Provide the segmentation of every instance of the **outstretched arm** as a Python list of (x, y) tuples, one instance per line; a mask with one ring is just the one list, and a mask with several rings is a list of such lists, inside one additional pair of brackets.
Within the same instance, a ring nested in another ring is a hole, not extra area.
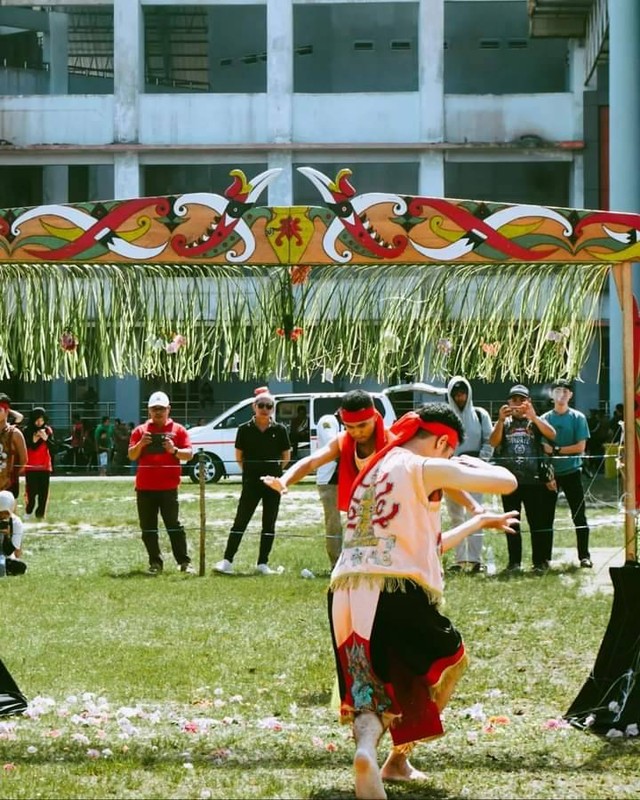
[(509, 494), (517, 488), (517, 480), (513, 474), (505, 468), (497, 465), (490, 464), (477, 458), (466, 456), (460, 456), (447, 459), (430, 458), (425, 460), (423, 474), (425, 486), (428, 492), (438, 489), (485, 493)]
[(514, 511), (503, 513), (484, 512), (473, 517), (456, 527), (442, 534), (442, 550), (445, 552), (455, 547), (469, 535), (485, 528), (494, 528), (502, 531), (506, 533), (513, 533), (517, 532), (512, 528), (513, 523), (518, 521), (519, 516), (519, 512)]
[(262, 479), (265, 484), (274, 490), (283, 494), (287, 492), (287, 487), (296, 483), (322, 465), (339, 458), (340, 454), (339, 440), (337, 436), (324, 447), (317, 450), (312, 454), (300, 460), (290, 467), (281, 477), (263, 476)]

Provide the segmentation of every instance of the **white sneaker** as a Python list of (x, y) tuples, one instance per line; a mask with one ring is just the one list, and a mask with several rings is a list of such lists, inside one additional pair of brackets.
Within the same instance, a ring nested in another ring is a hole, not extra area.
[(225, 574), (233, 574), (233, 566), (231, 562), (226, 559), (222, 559), (221, 561), (217, 562), (213, 568), (214, 572)]
[(256, 570), (259, 574), (264, 575), (273, 575), (278, 574), (276, 570), (272, 570), (268, 565), (263, 563), (257, 565)]

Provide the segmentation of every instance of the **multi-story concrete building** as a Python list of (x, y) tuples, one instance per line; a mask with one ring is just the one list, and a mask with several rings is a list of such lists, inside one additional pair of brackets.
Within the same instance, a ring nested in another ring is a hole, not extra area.
[[(0, 4), (0, 207), (222, 189), (234, 165), (253, 173), (279, 166), (284, 172), (269, 188), (268, 204), (317, 203), (312, 187), (294, 169), (309, 164), (327, 173), (349, 165), (358, 192), (375, 190), (576, 207), (608, 206), (608, 98), (606, 0), (397, 0), (341, 1), (309, 0), (192, 0), (188, 5), (164, 0), (91, 0), (31, 3), (3, 0)], [(95, 379), (38, 386), (6, 383), (16, 399), (39, 399), (68, 410), (67, 403), (80, 402), (91, 384), (112, 415), (136, 420), (149, 387), (136, 379)], [(167, 387), (192, 421), (247, 390), (248, 386), (216, 385), (205, 377), (194, 385)], [(607, 357), (598, 374), (601, 345), (606, 355), (608, 308), (603, 306), (603, 335), (584, 371), (577, 402), (586, 409), (609, 399)]]

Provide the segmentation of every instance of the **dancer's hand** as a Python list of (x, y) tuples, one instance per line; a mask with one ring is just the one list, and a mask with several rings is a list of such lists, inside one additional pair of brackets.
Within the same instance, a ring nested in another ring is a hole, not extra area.
[(519, 511), (510, 511), (502, 514), (491, 512), (487, 512), (477, 515), (476, 519), (478, 519), (481, 529), (492, 528), (508, 533), (514, 534), (518, 531), (511, 526), (519, 521)]
[(261, 476), (261, 480), (270, 488), (278, 492), (282, 495), (287, 493), (288, 491), (286, 484), (283, 483), (279, 477), (277, 477), (266, 475), (268, 476)]

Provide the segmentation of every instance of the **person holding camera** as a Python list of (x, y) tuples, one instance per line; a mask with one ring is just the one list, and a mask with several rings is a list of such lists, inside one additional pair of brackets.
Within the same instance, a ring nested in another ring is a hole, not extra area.
[(41, 407), (34, 407), (30, 413), (29, 420), (24, 432), (27, 451), (27, 465), (25, 475), (26, 482), (25, 501), (25, 519), (30, 519), (34, 512), (37, 519), (43, 519), (45, 515), (49, 497), (50, 477), (53, 470), (52, 456), (55, 450), (54, 431), (47, 423), (47, 417), (45, 409)]
[[(509, 470), (518, 479), (518, 486), (513, 492), (502, 496), (502, 504), (505, 512), (515, 510), (519, 512), (524, 507), (530, 530), (533, 568), (534, 574), (542, 574), (548, 569), (552, 554), (553, 536), (553, 516), (556, 499), (556, 486), (551, 461), (545, 457), (543, 449), (543, 438), (554, 441), (556, 434), (554, 427), (543, 418), (538, 416), (531, 401), (529, 389), (520, 383), (511, 387), (507, 402), (500, 407), (498, 419), (493, 428), (489, 441), (494, 448), (494, 457), (497, 463)], [(514, 521), (515, 535), (507, 535), (508, 559), (507, 572), (518, 573), (522, 572), (522, 540), (519, 521)]]
[(188, 552), (186, 534), (179, 518), (178, 488), (181, 481), (182, 463), (192, 459), (192, 446), (186, 428), (170, 419), (170, 400), (164, 392), (158, 391), (151, 395), (148, 402), (149, 419), (131, 432), (128, 453), (129, 460), (138, 462), (135, 479), (136, 501), (143, 542), (147, 551), (149, 562), (148, 574), (157, 575), (163, 572), (163, 560), (159, 544), (158, 527), (158, 513), (162, 517), (171, 543), (172, 553), (182, 573), (195, 574)]
[(2, 538), (2, 551), (5, 561), (5, 572), (7, 576), (21, 575), (25, 573), (27, 568), (26, 564), (20, 560), (23, 535), (23, 522), (13, 511), (15, 504), (15, 497), (9, 490), (2, 490), (0, 494), (0, 534)]

